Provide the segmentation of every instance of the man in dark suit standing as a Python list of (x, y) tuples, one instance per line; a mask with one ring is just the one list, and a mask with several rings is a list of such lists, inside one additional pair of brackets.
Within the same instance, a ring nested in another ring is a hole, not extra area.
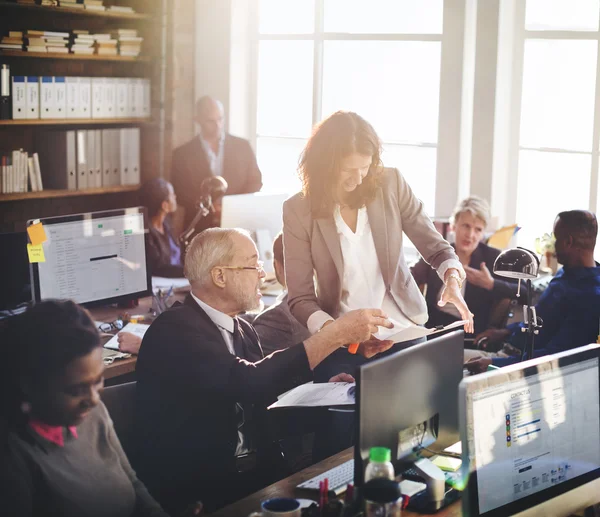
[[(259, 488), (268, 460), (260, 453), (268, 450), (270, 429), (264, 422), (265, 408), (277, 395), (312, 379), (312, 370), (326, 357), (345, 344), (365, 341), (381, 326), (391, 326), (380, 309), (351, 311), (303, 342), (264, 357), (257, 333), (250, 324), (236, 316), (242, 312), (256, 308), (260, 299), (260, 286), (265, 275), (254, 242), (244, 230), (213, 228), (198, 234), (190, 244), (185, 258), (184, 273), (193, 288), (183, 303), (170, 308), (156, 319), (145, 334), (136, 368), (137, 378), (135, 418), (137, 443), (136, 470), (156, 499), (173, 515), (187, 503), (200, 499), (209, 512)], [(369, 357), (390, 348), (390, 341), (363, 347), (362, 354)]]
[(212, 176), (222, 176), (228, 184), (227, 195), (258, 192), (262, 186), (262, 177), (253, 151), (248, 141), (224, 132), (224, 113), (222, 103), (206, 95), (196, 102), (195, 122), (199, 124), (201, 130), (200, 135), (175, 150), (173, 154), (172, 182), (179, 202), (185, 209), (184, 223), (187, 228), (197, 211), (197, 206), (201, 196), (201, 185), (204, 180)]

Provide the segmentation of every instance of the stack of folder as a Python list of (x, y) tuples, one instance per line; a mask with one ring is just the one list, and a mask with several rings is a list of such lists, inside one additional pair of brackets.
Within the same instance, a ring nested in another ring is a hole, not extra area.
[(33, 192), (43, 190), (39, 160), (37, 153), (33, 153), (32, 157), (21, 149), (12, 151), (9, 155), (0, 157), (1, 181), (1, 192), (4, 194), (11, 193), (28, 192), (29, 190)]
[(138, 36), (137, 30), (133, 29), (118, 29), (114, 36), (119, 41), (119, 51), (120, 55), (125, 56), (137, 57), (141, 51), (141, 46), (143, 41), (142, 37)]
[(90, 55), (95, 52), (94, 43), (95, 45), (95, 37), (86, 30), (73, 30), (73, 39), (70, 48), (71, 52), (75, 54), (81, 54)]
[(67, 32), (44, 31), (36, 30), (25, 30), (25, 36), (27, 39), (27, 51), (32, 52), (68, 53), (69, 33)]
[(8, 36), (4, 36), (0, 41), (0, 49), (22, 50), (23, 44), (23, 33), (20, 31), (9, 31)]

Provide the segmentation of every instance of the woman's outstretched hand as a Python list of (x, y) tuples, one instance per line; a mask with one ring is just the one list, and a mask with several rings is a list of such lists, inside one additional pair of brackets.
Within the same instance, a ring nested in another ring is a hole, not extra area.
[(447, 303), (451, 303), (455, 305), (461, 315), (461, 319), (468, 322), (464, 325), (465, 332), (470, 334), (474, 333), (473, 315), (470, 311), (462, 295), (458, 281), (454, 276), (450, 276), (446, 281), (438, 306), (443, 307)]

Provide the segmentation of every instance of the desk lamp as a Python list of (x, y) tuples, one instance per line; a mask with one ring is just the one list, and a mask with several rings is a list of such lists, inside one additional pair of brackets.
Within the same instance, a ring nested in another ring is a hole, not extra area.
[[(497, 275), (502, 277), (518, 279), (517, 299), (520, 295), (521, 280), (525, 279), (527, 282), (527, 302), (532, 304), (532, 294), (531, 279), (535, 279), (538, 275), (538, 271), (540, 263), (538, 257), (532, 252), (524, 248), (519, 247), (509, 249), (504, 251), (496, 258), (493, 268), (493, 272)], [(521, 330), (527, 333), (527, 346), (521, 351), (521, 362), (524, 358), (525, 350), (529, 359), (533, 358), (534, 344), (534, 335), (539, 334), (539, 330), (542, 326), (542, 321), (536, 316), (536, 310), (534, 306), (525, 304), (523, 308), (524, 322), (525, 326)]]

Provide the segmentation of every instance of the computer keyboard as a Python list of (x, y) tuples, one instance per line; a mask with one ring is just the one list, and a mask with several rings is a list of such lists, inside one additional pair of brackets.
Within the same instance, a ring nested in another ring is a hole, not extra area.
[(319, 490), (319, 482), (327, 478), (329, 485), (329, 491), (339, 495), (345, 491), (348, 484), (353, 482), (354, 476), (354, 458), (344, 463), (306, 481), (298, 485), (296, 488), (314, 490)]

